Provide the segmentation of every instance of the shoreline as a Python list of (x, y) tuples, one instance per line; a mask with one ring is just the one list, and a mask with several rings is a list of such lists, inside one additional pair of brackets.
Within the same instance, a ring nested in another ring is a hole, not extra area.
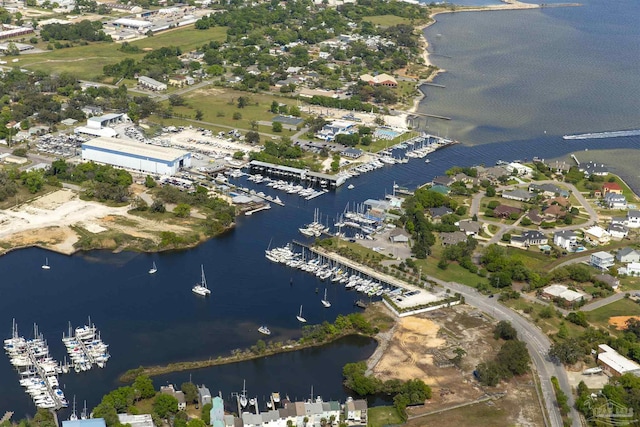
[(412, 107), (407, 110), (408, 115), (416, 113), (420, 103), (426, 96), (420, 88), (426, 83), (432, 83), (438, 75), (447, 71), (437, 67), (430, 59), (430, 52), (428, 51), (429, 43), (424, 30), (437, 23), (435, 17), (441, 14), (446, 14), (462, 12), (485, 12), (511, 10), (528, 10), (541, 9), (545, 7), (576, 7), (582, 5), (579, 3), (572, 3), (542, 6), (541, 4), (524, 3), (518, 0), (502, 0), (504, 4), (496, 5), (460, 7), (459, 9), (441, 9), (430, 12), (428, 16), (431, 22), (414, 27), (414, 29), (420, 32), (420, 46), (423, 50), (420, 56), (423, 60), (425, 66), (431, 66), (436, 68), (427, 79), (419, 79), (416, 83), (416, 87), (419, 93), (414, 99)]

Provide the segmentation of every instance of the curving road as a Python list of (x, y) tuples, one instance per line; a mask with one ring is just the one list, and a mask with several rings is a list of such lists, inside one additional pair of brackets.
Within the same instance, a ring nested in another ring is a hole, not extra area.
[(568, 397), (568, 404), (571, 408), (572, 427), (581, 427), (580, 414), (573, 408), (574, 402), (572, 391), (568, 381), (567, 375), (562, 365), (555, 364), (547, 357), (551, 342), (548, 337), (536, 326), (515, 312), (503, 306), (495, 299), (479, 294), (476, 290), (454, 282), (446, 282), (429, 276), (429, 280), (464, 296), (466, 304), (470, 305), (499, 320), (509, 321), (517, 331), (519, 336), (527, 345), (533, 362), (536, 368), (540, 381), (542, 393), (542, 398), (548, 414), (551, 427), (563, 427), (562, 419), (556, 403), (555, 395), (551, 381), (552, 375), (557, 378), (562, 389)]

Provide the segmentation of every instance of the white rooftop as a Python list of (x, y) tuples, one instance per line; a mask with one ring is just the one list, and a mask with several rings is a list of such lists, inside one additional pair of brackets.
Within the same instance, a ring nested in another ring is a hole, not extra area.
[(594, 226), (587, 229), (584, 232), (592, 235), (598, 238), (609, 235), (609, 233), (601, 227), (597, 226)]
[(117, 152), (166, 161), (173, 161), (189, 154), (189, 152), (177, 149), (147, 144), (143, 144), (138, 142), (105, 137), (98, 137), (82, 144), (83, 149), (86, 147), (116, 151)]
[(600, 352), (598, 355), (598, 360), (604, 363), (620, 374), (640, 370), (640, 365), (637, 363), (623, 356), (606, 344), (598, 345)]
[(586, 296), (584, 294), (569, 289), (565, 285), (555, 284), (549, 286), (544, 289), (544, 293), (555, 297), (563, 299), (569, 302), (577, 301)]
[(118, 414), (118, 419), (121, 424), (128, 424), (132, 427), (154, 427), (154, 423), (150, 414), (131, 415), (129, 414)]

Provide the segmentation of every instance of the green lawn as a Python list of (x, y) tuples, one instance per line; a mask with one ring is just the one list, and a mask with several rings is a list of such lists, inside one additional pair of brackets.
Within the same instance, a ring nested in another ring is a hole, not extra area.
[(393, 15), (379, 15), (375, 16), (370, 16), (361, 18), (365, 21), (371, 22), (372, 24), (377, 25), (384, 27), (394, 26), (396, 25), (403, 24), (412, 25), (412, 20), (406, 18), (400, 17)]
[(422, 268), (422, 273), (436, 278), (441, 280), (457, 282), (475, 288), (479, 283), (488, 284), (488, 279), (479, 276), (470, 272), (454, 262), (450, 263), (445, 271), (437, 267), (438, 261), (440, 260), (443, 248), (438, 237), (435, 244), (432, 247), (432, 254), (426, 260), (422, 259), (418, 259), (414, 260), (417, 265)]
[(555, 260), (542, 252), (536, 247), (532, 247), (528, 250), (515, 248), (507, 248), (507, 254), (520, 261), (528, 268), (537, 271), (545, 270), (547, 265), (551, 262)]
[(615, 316), (625, 316), (640, 315), (640, 305), (632, 300), (626, 298), (589, 312), (585, 312), (588, 320), (593, 323), (597, 324), (606, 328), (608, 328), (608, 318)]
[[(39, 54), (20, 55), (19, 66), (34, 71), (43, 71), (49, 73), (58, 73), (69, 72), (84, 80), (100, 80), (104, 65), (116, 63), (127, 58), (141, 59), (146, 52), (134, 53), (124, 53), (118, 50), (121, 45), (117, 43), (98, 42), (87, 45), (49, 51)], [(171, 45), (180, 47), (184, 53), (211, 40), (223, 41), (226, 35), (226, 27), (219, 27), (201, 31), (196, 30), (192, 27), (185, 27), (130, 43), (141, 48), (157, 48)], [(46, 45), (42, 44), (42, 48), (46, 49)]]
[(540, 314), (548, 305), (541, 303), (543, 302), (537, 303), (532, 302), (523, 298), (515, 300), (510, 300), (504, 303), (507, 306), (518, 311), (525, 312), (529, 311), (528, 315), (541, 329), (544, 333), (548, 335), (557, 333), (560, 325), (563, 321), (566, 326), (570, 337), (578, 337), (585, 329), (570, 322), (565, 321), (554, 311), (553, 317), (547, 318), (542, 318)]
[(397, 414), (396, 409), (392, 406), (382, 406), (376, 407), (368, 408), (367, 414), (368, 420), (367, 427), (383, 427), (389, 425), (402, 424), (402, 420)]

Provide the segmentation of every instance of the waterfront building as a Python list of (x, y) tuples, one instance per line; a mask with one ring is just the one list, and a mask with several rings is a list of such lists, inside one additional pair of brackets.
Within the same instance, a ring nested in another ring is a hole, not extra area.
[(509, 174), (517, 174), (518, 176), (529, 177), (533, 175), (533, 170), (531, 167), (515, 162), (510, 162), (505, 167)]
[(365, 82), (373, 86), (384, 86), (396, 88), (398, 84), (397, 81), (394, 77), (384, 73), (374, 76), (368, 74), (364, 74), (359, 77), (361, 81)]
[(392, 243), (408, 243), (409, 241), (410, 236), (409, 235), (406, 231), (399, 227), (398, 227), (393, 230), (389, 233), (389, 238)]
[(182, 411), (186, 410), (186, 401), (184, 393), (180, 390), (176, 390), (173, 384), (168, 384), (170, 385), (160, 387), (160, 393), (165, 394), (175, 397), (178, 402), (178, 410)]
[(605, 164), (600, 164), (590, 161), (582, 166), (578, 169), (583, 172), (586, 178), (592, 175), (599, 176), (606, 176), (609, 172), (608, 168), (603, 165)]
[(197, 387), (198, 391), (198, 401), (201, 407), (207, 404), (212, 403), (212, 398), (211, 394), (209, 390), (206, 386), (202, 385)]
[(344, 418), (348, 421), (350, 425), (358, 425), (367, 426), (367, 404), (366, 400), (361, 399), (359, 400), (355, 400), (348, 398), (344, 406)]
[(621, 194), (615, 193), (607, 193), (604, 197), (603, 203), (610, 209), (627, 209), (627, 201), (625, 196)]
[(155, 427), (151, 415), (149, 414), (132, 415), (128, 414), (118, 414), (118, 419), (121, 425), (129, 424), (132, 427)]
[(87, 418), (89, 419), (84, 419), (70, 420), (62, 421), (62, 427), (106, 427), (105, 419), (101, 418)]
[(614, 182), (608, 182), (602, 185), (602, 191), (604, 195), (611, 193), (616, 194), (623, 194), (622, 188), (621, 187), (618, 183)]
[(124, 141), (119, 139), (102, 137), (88, 141), (82, 144), (82, 161), (92, 161), (132, 170), (142, 171), (148, 173), (163, 175), (173, 175), (183, 168), (191, 167), (191, 153), (189, 152), (172, 148), (141, 143), (133, 141)]

